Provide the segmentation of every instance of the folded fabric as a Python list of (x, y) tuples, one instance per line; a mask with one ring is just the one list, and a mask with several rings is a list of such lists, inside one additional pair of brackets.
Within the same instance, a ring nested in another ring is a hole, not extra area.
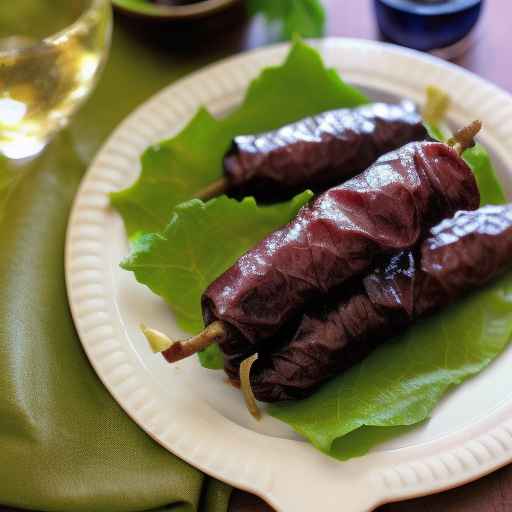
[[(138, 511), (154, 509), (179, 511), (184, 510), (226, 511), (231, 488), (205, 476), (165, 450), (150, 438), (124, 413), (99, 380), (84, 354), (69, 312), (64, 280), (64, 238), (70, 206), (85, 168), (100, 144), (112, 129), (136, 104), (188, 69), (176, 69), (168, 56), (157, 57), (119, 29), (113, 47), (111, 59), (97, 91), (67, 131), (60, 134), (40, 157), (25, 165), (0, 162), (0, 503), (8, 506), (46, 511), (95, 512)], [(130, 83), (131, 87), (119, 88), (120, 83)]]

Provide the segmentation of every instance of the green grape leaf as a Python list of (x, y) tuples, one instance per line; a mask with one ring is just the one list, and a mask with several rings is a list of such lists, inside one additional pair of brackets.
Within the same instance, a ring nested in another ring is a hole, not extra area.
[[(342, 459), (364, 455), (372, 446), (409, 430), (419, 423), (427, 420), (436, 404), (449, 389), (482, 370), (506, 347), (512, 334), (512, 273), (485, 290), (477, 291), (467, 299), (413, 327), (403, 336), (390, 341), (348, 372), (332, 380), (309, 399), (294, 403), (273, 405), (270, 409), (271, 415), (288, 423), (320, 449), (333, 456)], [(481, 205), (502, 204), (506, 201), (489, 153), (479, 143), (467, 150), (462, 155), (475, 174), (481, 195)], [(430, 127), (436, 138), (445, 139), (441, 131)]]
[(505, 277), (439, 313), (417, 324), (400, 337), (389, 341), (352, 369), (330, 381), (311, 397), (302, 401), (272, 405), (269, 411), (273, 416), (289, 424), (322, 451), (342, 459), (363, 454), (376, 442), (382, 440), (386, 434), (383, 427), (392, 429), (392, 434), (400, 433), (404, 427), (418, 424), (430, 416), (435, 406), (448, 390), (479, 372), (504, 350), (512, 334), (512, 272)]
[(253, 15), (262, 14), (269, 23), (276, 23), (280, 25), (281, 39), (290, 39), (296, 34), (305, 37), (323, 37), (325, 30), (325, 23), (326, 19), (325, 10), (319, 0), (249, 0), (248, 5), (249, 13)]
[(137, 280), (165, 299), (175, 314), (179, 327), (191, 333), (198, 333), (203, 327), (200, 300), (202, 294), (209, 284), (232, 265), (240, 256), (274, 230), (286, 224), (313, 195), (309, 190), (288, 201), (270, 206), (258, 206), (253, 198), (246, 198), (240, 201), (223, 196), (204, 202), (194, 199), (177, 206), (169, 224), (162, 234), (143, 234), (134, 240), (131, 254), (120, 264), (125, 270), (133, 271)]
[(224, 364), (224, 360), (222, 352), (217, 344), (213, 344), (198, 353), (198, 357), (201, 365), (205, 368), (213, 370), (218, 370), (223, 369)]
[(506, 202), (505, 195), (497, 176), (491, 157), (485, 148), (481, 144), (477, 144), (472, 148), (466, 150), (463, 154), (464, 159), (472, 169), (475, 175), (480, 193), (481, 201), (481, 205), (490, 204), (502, 204)]
[(217, 120), (204, 109), (200, 109), (184, 130), (175, 137), (155, 145), (146, 150), (142, 157), (142, 169), (140, 177), (130, 188), (111, 194), (111, 203), (122, 215), (128, 235), (132, 237), (139, 232), (160, 232), (165, 228), (175, 207), (181, 202), (191, 199), (193, 195), (222, 175), (222, 160), (234, 136), (246, 133), (256, 133), (274, 129), (307, 116), (331, 109), (356, 106), (368, 102), (367, 98), (354, 88), (344, 83), (335, 71), (325, 67), (318, 52), (301, 41), (295, 41), (284, 64), (266, 69), (251, 84), (242, 105), (222, 119)]
[[(179, 136), (148, 149), (143, 157), (141, 178), (129, 189), (113, 195), (112, 201), (122, 214), (129, 234), (154, 231), (134, 237), (133, 253), (123, 262), (123, 267), (134, 272), (137, 279), (168, 301), (182, 329), (195, 333), (201, 329), (200, 297), (205, 288), (244, 252), (273, 230), (286, 223), (312, 195), (306, 193), (289, 202), (261, 208), (250, 198), (241, 201), (220, 197), (205, 204), (197, 199), (178, 204), (221, 175), (223, 154), (234, 134), (269, 130), (291, 121), (332, 108), (353, 106), (367, 101), (365, 97), (341, 81), (334, 71), (327, 70), (314, 50), (297, 42), (284, 65), (265, 71), (251, 86), (242, 106), (219, 122), (203, 108)], [(354, 368), (329, 382), (310, 398), (299, 402), (272, 405), (271, 414), (287, 423), (326, 453), (341, 459), (364, 454), (376, 443), (405, 431), (428, 419), (437, 403), (448, 390), (480, 371), (506, 347), (512, 333), (512, 278), (510, 274), (436, 315), (419, 323), (400, 337), (387, 343)], [(482, 204), (504, 202), (504, 197), (489, 155), (481, 145), (464, 152), (464, 157), (475, 173), (481, 192)], [(221, 368), (222, 356), (216, 344), (199, 355), (206, 368)]]

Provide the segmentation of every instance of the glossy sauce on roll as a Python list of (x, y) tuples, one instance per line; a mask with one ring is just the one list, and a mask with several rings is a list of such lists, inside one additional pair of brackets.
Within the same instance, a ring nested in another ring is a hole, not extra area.
[(375, 103), (352, 109), (342, 109), (326, 112), (291, 124), (271, 132), (255, 135), (245, 135), (236, 137), (224, 160), (224, 170), (230, 192), (238, 196), (253, 195), (259, 198), (291, 197), (294, 193), (310, 188), (318, 192), (349, 179), (364, 170), (380, 156), (409, 142), (425, 140), (429, 137), (420, 116), (411, 102), (405, 101), (398, 104)]
[(230, 375), (236, 368), (230, 362), (238, 361), (241, 354), (255, 352), (254, 345), (270, 339), (310, 301), (316, 297), (324, 297), (332, 290), (355, 276), (368, 272), (374, 265), (378, 257), (411, 248), (417, 244), (433, 225), (461, 210), (471, 210), (479, 207), (479, 194), (473, 173), (455, 150), (444, 144), (433, 142), (416, 142), (383, 156), (363, 173), (337, 187), (332, 188), (301, 209), (295, 219), (283, 228), (273, 233), (240, 258), (236, 263), (209, 286), (202, 298), (203, 315), (206, 326), (215, 321), (222, 321), (229, 332), (218, 343), (226, 358), (226, 369)]
[(501, 273), (512, 264), (512, 204), (501, 206), (488, 206), (475, 211), (463, 211), (433, 227), (428, 237), (417, 249), (399, 252), (365, 278), (356, 289), (339, 297), (334, 296), (322, 306), (314, 306), (302, 315), (289, 339), (282, 339), (280, 348), (271, 352), (261, 351), (251, 370), (251, 385), (256, 398), (263, 401), (291, 400), (308, 396), (323, 382), (360, 361), (376, 347), (402, 331), (416, 320), (444, 307), (471, 290), (482, 286)]

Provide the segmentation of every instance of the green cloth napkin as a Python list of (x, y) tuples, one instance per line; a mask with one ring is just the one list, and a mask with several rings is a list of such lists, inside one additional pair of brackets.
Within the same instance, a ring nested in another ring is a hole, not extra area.
[(28, 164), (17, 165), (0, 162), (0, 503), (8, 506), (48, 511), (91, 512), (139, 511), (153, 509), (178, 511), (187, 510), (226, 511), (231, 488), (203, 475), (159, 446), (131, 421), (105, 389), (89, 364), (75, 332), (66, 297), (63, 262), (65, 232), (70, 206), (84, 171), (101, 144), (115, 126), (136, 106), (152, 94), (178, 77), (219, 57), (219, 52), (194, 59), (189, 55), (181, 62), (164, 51), (155, 49), (136, 39), (134, 33), (116, 26), (111, 56), (97, 89), (66, 131), (60, 134), (40, 157)]

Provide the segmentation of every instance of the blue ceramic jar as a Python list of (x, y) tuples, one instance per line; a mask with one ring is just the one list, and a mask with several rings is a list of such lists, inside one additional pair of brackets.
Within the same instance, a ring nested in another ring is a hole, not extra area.
[(477, 23), (485, 0), (374, 0), (377, 20), (380, 29), (385, 36), (396, 43), (420, 50), (429, 51), (451, 47), (468, 36)]

